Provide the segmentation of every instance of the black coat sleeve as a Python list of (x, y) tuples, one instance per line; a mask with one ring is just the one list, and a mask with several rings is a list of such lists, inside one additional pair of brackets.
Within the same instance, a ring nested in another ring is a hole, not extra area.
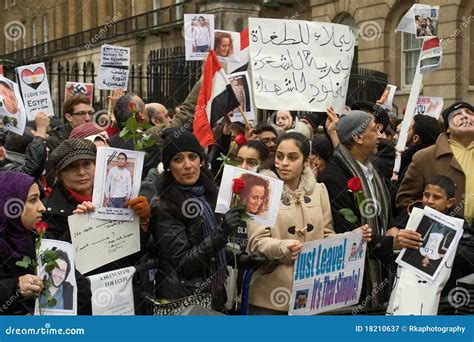
[(172, 216), (171, 214), (165, 211), (161, 211), (158, 216), (155, 212), (151, 221), (153, 222), (152, 231), (155, 241), (155, 248), (159, 248), (159, 253), (168, 259), (174, 269), (187, 278), (202, 274), (207, 268), (212, 258), (216, 256), (219, 251), (224, 248), (227, 242), (227, 236), (218, 228), (210, 235), (199, 243), (192, 245), (190, 237), (191, 232), (188, 232), (186, 225)]
[(46, 146), (47, 140), (41, 137), (34, 137), (32, 141), (28, 146), (25, 153), (25, 163), (21, 171), (33, 177), (38, 179), (42, 174), (44, 170), (45, 166), (46, 158)]

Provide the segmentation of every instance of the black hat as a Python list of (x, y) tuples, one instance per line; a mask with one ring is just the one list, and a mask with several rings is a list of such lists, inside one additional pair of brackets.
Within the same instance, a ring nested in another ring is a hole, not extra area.
[(327, 117), (327, 113), (323, 112), (315, 112), (311, 113), (307, 113), (301, 116), (302, 119), (306, 119), (311, 125), (315, 131), (317, 131), (319, 126), (320, 125), (325, 121)]
[(172, 158), (178, 153), (187, 151), (194, 152), (202, 157), (204, 151), (196, 137), (189, 131), (182, 128), (168, 128), (163, 132), (162, 137), (164, 140), (162, 152), (162, 160), (164, 168), (167, 169)]
[(382, 107), (376, 104), (372, 103), (368, 101), (359, 101), (354, 103), (351, 107), (352, 110), (359, 110), (368, 111), (373, 114), (376, 119), (376, 121), (383, 125), (383, 132), (386, 132), (385, 131), (389, 125), (390, 121), (389, 114), (388, 116), (388, 111)]
[(329, 162), (333, 155), (333, 148), (332, 144), (327, 138), (323, 137), (318, 137), (313, 140), (312, 139), (311, 149), (312, 153), (316, 154), (321, 157), (324, 161)]
[(67, 139), (62, 142), (51, 154), (49, 159), (56, 170), (60, 171), (64, 169), (72, 163), (79, 160), (96, 160), (96, 154), (97, 150), (96, 146), (92, 141), (84, 139)]
[(467, 108), (473, 111), (473, 107), (470, 103), (460, 101), (455, 103), (448, 107), (443, 111), (442, 116), (444, 120), (445, 130), (447, 130), (449, 126), (449, 115), (456, 110), (463, 108)]

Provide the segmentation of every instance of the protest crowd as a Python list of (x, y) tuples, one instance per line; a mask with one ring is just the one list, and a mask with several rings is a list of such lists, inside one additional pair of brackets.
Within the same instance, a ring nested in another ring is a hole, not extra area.
[[(116, 314), (127, 305), (132, 309), (121, 314), (152, 315), (173, 315), (206, 313), (233, 315), (339, 314), (438, 315), (441, 301), (457, 287), (457, 281), (474, 273), (474, 177), (474, 122), (473, 105), (463, 100), (445, 105), (438, 119), (421, 114), (399, 118), (391, 114), (384, 99), (346, 103), (324, 102), (324, 110), (305, 110), (274, 107), (262, 121), (249, 114), (243, 102), (253, 102), (248, 93), (257, 91), (253, 78), (258, 70), (246, 64), (238, 71), (248, 71), (246, 84), (226, 81), (226, 86), (215, 86), (223, 62), (210, 48), (210, 38), (203, 15), (198, 17), (196, 54), (203, 54), (203, 75), (176, 111), (159, 103), (145, 103), (139, 95), (116, 87), (110, 87), (109, 110), (99, 116), (89, 97), (80, 94), (69, 96), (54, 117), (43, 111), (24, 110), (28, 118), (23, 133), (9, 129), (14, 123), (3, 120), (0, 136), (0, 313), (5, 315), (52, 314)], [(112, 299), (101, 305), (100, 291), (109, 285)], [(128, 298), (119, 298), (113, 287), (123, 285)], [(18, 106), (21, 96), (10, 100), (3, 95), (5, 105)], [(269, 92), (267, 96), (279, 106), (278, 94)]]

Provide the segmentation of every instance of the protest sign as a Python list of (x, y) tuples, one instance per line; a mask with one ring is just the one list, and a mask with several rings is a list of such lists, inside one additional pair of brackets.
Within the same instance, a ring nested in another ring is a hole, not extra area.
[(128, 85), (130, 58), (130, 48), (115, 46), (106, 44), (101, 46), (101, 59), (96, 82), (98, 89), (110, 90), (121, 89), (127, 90)]
[(427, 115), (438, 119), (442, 111), (443, 107), (443, 98), (441, 97), (419, 96), (416, 103), (414, 115), (421, 114)]
[(43, 112), (48, 116), (54, 116), (54, 110), (51, 98), (45, 64), (43, 63), (40, 63), (24, 66), (16, 68), (17, 77), (21, 91), (24, 105), (28, 115), (28, 120), (35, 120), (35, 117), (38, 112)]
[(289, 20), (249, 18), (250, 61), (252, 69), (252, 77), (255, 101), (258, 108), (281, 110), (321, 111), (325, 112), (329, 106), (333, 106), (337, 113), (344, 109), (356, 38), (356, 29), (343, 25), (338, 24)]
[(295, 263), (291, 298), (289, 311), (289, 315), (313, 315), (356, 304), (359, 300), (363, 278), (366, 247), (361, 232), (352, 232), (328, 238), (304, 243)]
[(219, 30), (215, 30), (214, 48), (216, 55), (221, 62), (240, 62), (240, 53), (241, 49), (240, 44), (240, 33), (238, 32), (225, 31)]
[(416, 30), (415, 33), (417, 38), (433, 37), (437, 36), (438, 28), (438, 22), (439, 6), (421, 6), (416, 3), (413, 7), (413, 18), (415, 25)]
[[(441, 265), (441, 269), (432, 284), (425, 281), (414, 272), (406, 267), (398, 266), (396, 278), (395, 277), (387, 311), (387, 315), (437, 315), (441, 293), (447, 282), (450, 276), (455, 256), (455, 253), (451, 253)], [(424, 210), (416, 207), (410, 212), (410, 216), (406, 227), (417, 227), (424, 216)]]
[(417, 38), (423, 38), (428, 37), (437, 36), (437, 29), (439, 18), (438, 19), (439, 11), (439, 6), (433, 6), (422, 4), (414, 4), (405, 14), (400, 21), (394, 32), (404, 32), (412, 34), (415, 34)]
[(390, 111), (392, 110), (393, 104), (393, 100), (397, 87), (398, 86), (388, 84), (379, 100), (378, 99), (377, 104), (386, 109)]
[(214, 32), (214, 23), (215, 19), (213, 14), (184, 14), (184, 25), (183, 29), (185, 40), (185, 48), (186, 60), (203, 60), (207, 53), (214, 48), (215, 33)]
[(427, 39), (423, 41), (422, 47), (420, 55), (420, 73), (426, 73), (440, 68), (442, 59), (442, 51), (439, 38), (435, 37), (436, 38)]
[[(216, 208), (216, 213), (226, 213), (232, 207), (236, 205), (245, 204), (247, 209), (246, 212), (252, 220), (270, 227), (274, 227), (278, 214), (279, 206), (284, 183), (281, 180), (270, 177), (264, 176), (260, 174), (228, 165), (225, 165), (219, 190)], [(238, 203), (231, 203), (235, 197), (233, 191), (233, 183), (237, 178), (242, 185), (238, 198)]]
[[(139, 251), (140, 249), (140, 240), (139, 221), (136, 217), (134, 221), (109, 221), (94, 219), (87, 214), (76, 214), (68, 217), (72, 244), (73, 244), (76, 257), (76, 267), (83, 275), (102, 266)], [(100, 255), (100, 258), (96, 257)]]
[(3, 122), (4, 128), (19, 135), (23, 135), (26, 126), (27, 116), (20, 93), (18, 86), (16, 83), (0, 75), (0, 118)]
[(72, 96), (80, 95), (84, 96), (88, 98), (90, 103), (89, 103), (92, 107), (93, 101), (93, 84), (91, 83), (69, 82), (66, 82), (65, 93), (65, 101), (66, 101)]
[(63, 241), (46, 239), (42, 239), (39, 255), (46, 250), (55, 251), (57, 257), (55, 261), (57, 265), (50, 271), (46, 271), (46, 265), (42, 263), (42, 257), (38, 262), (37, 273), (42, 280), (43, 278), (43, 283), (50, 282), (49, 295), (53, 297), (55, 301), (54, 305), (48, 304), (48, 298), (43, 293), (35, 300), (35, 315), (77, 315), (77, 286), (75, 274), (75, 256), (72, 244)]
[(434, 281), (438, 275), (446, 259), (453, 253), (455, 253), (457, 246), (463, 232), (463, 226), (464, 220), (443, 214), (429, 207), (425, 206), (423, 216), (417, 225), (409, 226), (405, 229), (413, 230), (421, 234), (423, 241), (422, 246), (418, 249), (403, 249), (400, 253), (396, 260), (398, 264), (412, 271), (417, 275), (430, 283)]
[(93, 218), (108, 220), (127, 220), (129, 221), (133, 219), (133, 209), (127, 208), (126, 204), (129, 200), (138, 196), (145, 153), (136, 151), (102, 147), (97, 149), (97, 153), (94, 183), (103, 185), (94, 187), (93, 196), (92, 200), (97, 209), (92, 214)]
[(134, 267), (128, 267), (108, 272), (90, 276), (88, 277), (91, 284), (91, 290), (92, 296), (91, 300), (92, 306), (92, 315), (110, 315), (114, 316), (125, 315), (134, 315), (134, 301), (132, 280), (136, 270)]
[[(238, 100), (240, 105), (248, 120), (255, 120), (255, 117), (253, 105), (252, 89), (250, 86), (251, 82), (249, 76), (247, 72), (239, 72), (232, 74), (228, 75), (229, 82)], [(234, 122), (240, 122), (245, 123), (245, 121), (239, 109), (240, 108), (233, 109), (231, 121)]]

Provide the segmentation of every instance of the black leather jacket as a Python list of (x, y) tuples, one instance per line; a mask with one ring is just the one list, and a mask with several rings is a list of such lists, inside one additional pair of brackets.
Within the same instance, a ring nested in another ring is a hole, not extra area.
[(25, 173), (37, 179), (41, 176), (45, 168), (46, 156), (46, 140), (41, 137), (35, 136), (27, 148), (24, 154), (7, 151), (6, 159), (2, 162), (1, 170), (6, 171), (16, 171)]

